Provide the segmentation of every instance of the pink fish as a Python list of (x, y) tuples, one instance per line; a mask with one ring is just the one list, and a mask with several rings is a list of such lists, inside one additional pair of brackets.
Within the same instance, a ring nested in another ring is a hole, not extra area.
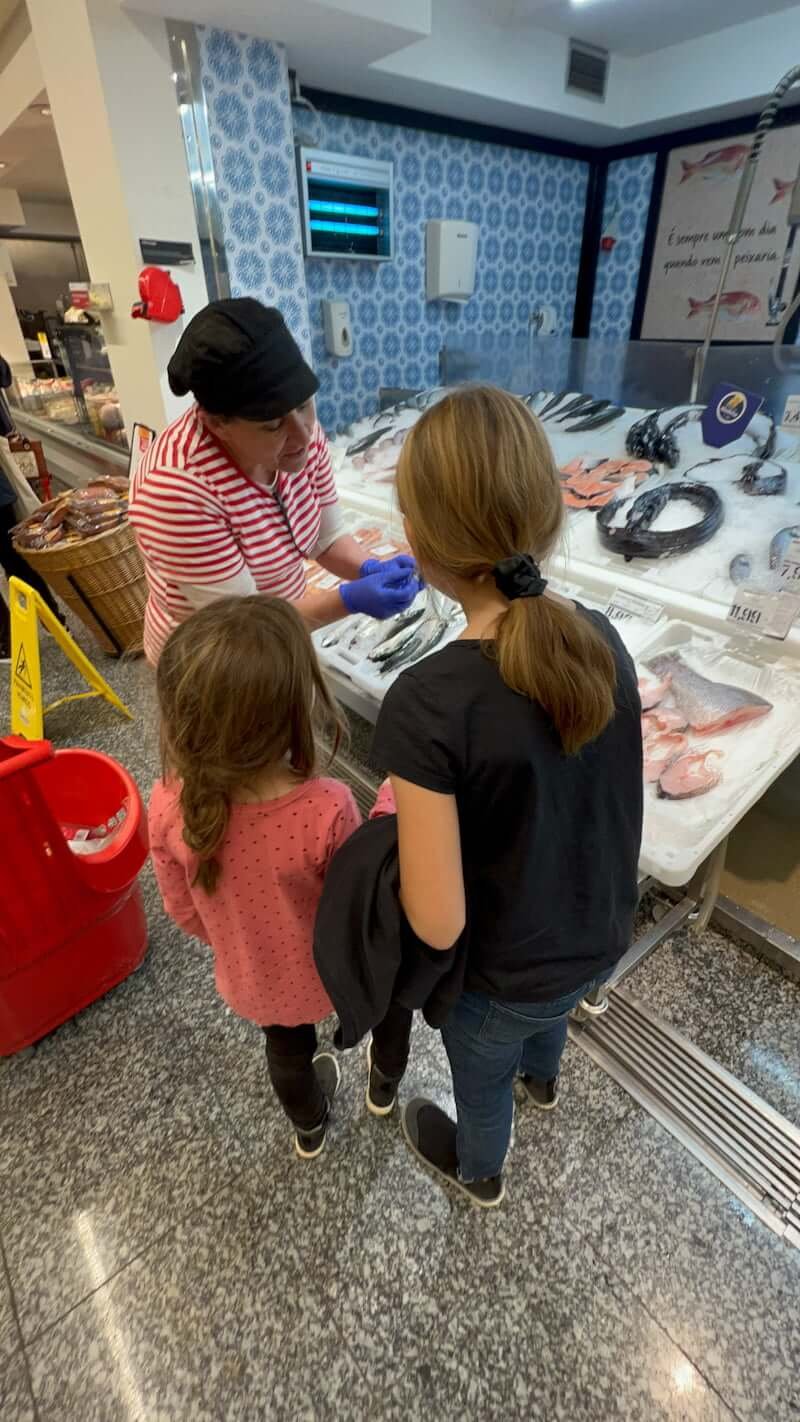
[(775, 191), (770, 203), (770, 206), (782, 201), (791, 191), (794, 186), (795, 179), (785, 180), (774, 178), (772, 179)]
[(666, 695), (670, 687), (671, 678), (668, 674), (663, 681), (655, 683), (644, 677), (638, 677), (638, 688), (640, 696), (642, 711), (647, 712), (658, 705)]
[(722, 779), (722, 771), (718, 763), (722, 758), (721, 753), (713, 750), (700, 753), (687, 753), (672, 761), (662, 772), (658, 781), (658, 794), (660, 798), (678, 800), (693, 798), (706, 793), (715, 787)]
[(653, 783), (658, 781), (665, 770), (688, 749), (688, 741), (686, 737), (678, 733), (665, 733), (652, 736), (647, 739), (644, 749), (644, 783)]
[[(740, 318), (744, 316), (755, 316), (761, 309), (761, 299), (752, 293), (744, 291), (725, 291), (722, 296), (720, 302), (720, 313), (732, 318)], [(714, 304), (714, 297), (700, 300), (689, 297), (689, 317), (710, 313)]]
[(681, 160), (683, 171), (681, 183), (696, 178), (706, 179), (718, 176), (729, 176), (740, 172), (750, 151), (748, 145), (737, 144), (718, 149), (710, 150), (700, 159), (696, 161)]
[(651, 710), (642, 716), (642, 733), (645, 738), (667, 732), (681, 732), (687, 730), (687, 717), (676, 707), (668, 705), (666, 701), (660, 704), (657, 709)]

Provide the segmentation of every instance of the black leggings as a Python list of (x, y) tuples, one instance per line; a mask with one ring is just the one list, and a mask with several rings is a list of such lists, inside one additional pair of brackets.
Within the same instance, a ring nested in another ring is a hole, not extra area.
[[(326, 1101), (312, 1064), (317, 1048), (316, 1027), (312, 1023), (292, 1027), (276, 1025), (264, 1027), (269, 1075), (274, 1089), (288, 1117), (299, 1130), (312, 1131), (323, 1122), (326, 1111)], [(393, 1004), (383, 1022), (373, 1030), (374, 1061), (383, 1074), (397, 1080), (401, 1078), (407, 1065), (413, 1013), (409, 1010)]]
[(3, 569), (7, 578), (16, 577), (24, 582), (39, 594), (54, 614), (60, 618), (59, 608), (50, 589), (41, 577), (21, 555), (13, 547), (10, 531), (17, 522), (14, 505), (10, 503), (0, 506), (0, 565)]

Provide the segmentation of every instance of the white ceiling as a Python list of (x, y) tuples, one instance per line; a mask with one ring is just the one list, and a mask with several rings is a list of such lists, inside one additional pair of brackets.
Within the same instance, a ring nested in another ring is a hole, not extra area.
[(466, 0), (467, 7), (500, 25), (524, 31), (531, 28), (545, 29), (590, 43), (618, 54), (636, 57), (679, 43), (724, 30), (737, 24), (795, 7), (797, 0), (582, 0), (581, 4), (573, 0)]
[[(41, 201), (62, 202), (69, 200), (69, 190), (52, 119), (45, 117), (36, 109), (28, 108), (22, 112), (11, 126), (0, 137), (0, 161), (8, 165), (0, 171), (0, 186), (15, 189), (24, 203), (26, 197)], [(46, 103), (47, 95), (43, 92), (37, 99), (37, 103)]]

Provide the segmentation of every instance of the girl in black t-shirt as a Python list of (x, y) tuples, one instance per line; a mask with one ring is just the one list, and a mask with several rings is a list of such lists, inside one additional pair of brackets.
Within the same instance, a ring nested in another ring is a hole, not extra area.
[(403, 1128), (408, 1142), (424, 1161), (481, 1206), (499, 1205), (504, 1193), (502, 1171), (510, 1137), (515, 1078), (529, 1101), (543, 1110), (555, 1107), (569, 1012), (590, 989), (609, 975), (629, 944), (636, 903), (642, 804), (640, 707), (634, 665), (608, 620), (549, 591), (539, 566), (558, 541), (564, 514), (559, 479), (545, 435), (522, 401), (493, 388), (476, 386), (452, 394), (426, 412), (406, 438), (398, 471), (398, 494), (410, 541), (426, 580), (461, 603), (468, 621), (462, 637), (402, 674), (385, 698), (375, 735), (374, 758), (388, 768), (397, 805), (401, 900), (416, 935), (436, 950), (460, 942), (465, 990), (442, 1029), (453, 1076), (458, 1126), (430, 1102), (417, 1098), (403, 1108)]

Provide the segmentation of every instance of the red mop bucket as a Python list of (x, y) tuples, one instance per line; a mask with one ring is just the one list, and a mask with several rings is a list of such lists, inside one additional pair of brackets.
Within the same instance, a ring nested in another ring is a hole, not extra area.
[(52, 744), (10, 737), (0, 740), (0, 1054), (8, 1056), (37, 1040), (118, 984), (141, 963), (147, 947), (147, 926), (137, 877), (148, 854), (146, 823), (138, 787), (122, 766), (106, 755), (86, 750), (53, 751)]

